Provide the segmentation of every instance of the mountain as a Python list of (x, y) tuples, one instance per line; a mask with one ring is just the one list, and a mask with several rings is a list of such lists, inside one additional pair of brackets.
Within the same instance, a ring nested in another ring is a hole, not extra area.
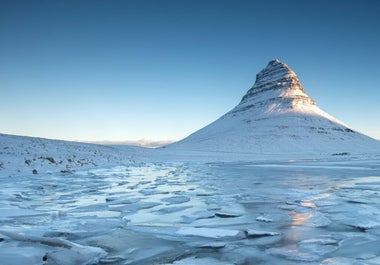
[(167, 146), (167, 150), (198, 151), (224, 153), (240, 153), (262, 155), (288, 155), (313, 156), (317, 155), (342, 156), (356, 154), (380, 153), (380, 142), (356, 131), (319, 108), (314, 100), (307, 95), (295, 72), (286, 65), (278, 60), (271, 60), (264, 69), (257, 74), (255, 84), (243, 97), (241, 101), (237, 106), (217, 120), (180, 141)]

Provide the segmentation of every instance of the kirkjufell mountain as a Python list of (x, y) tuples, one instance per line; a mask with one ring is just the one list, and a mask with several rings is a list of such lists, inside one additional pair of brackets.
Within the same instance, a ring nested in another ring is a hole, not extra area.
[(289, 154), (310, 155), (342, 155), (376, 153), (380, 153), (380, 142), (356, 131), (319, 108), (314, 100), (307, 95), (295, 72), (286, 65), (278, 60), (272, 60), (262, 71), (257, 74), (255, 84), (243, 97), (241, 101), (237, 106), (217, 120), (180, 141), (167, 146), (166, 148), (171, 150), (208, 151), (223, 153), (247, 153), (261, 155)]

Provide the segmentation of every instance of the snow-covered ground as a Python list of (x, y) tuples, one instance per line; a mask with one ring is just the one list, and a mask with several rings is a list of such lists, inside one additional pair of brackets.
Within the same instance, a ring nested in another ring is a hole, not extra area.
[(58, 171), (62, 173), (67, 173), (75, 170), (79, 168), (93, 168), (100, 165), (103, 166), (121, 164), (127, 164), (133, 161), (133, 156), (144, 152), (144, 148), (130, 146), (116, 147), (64, 141), (40, 138), (1, 134), (0, 132), (0, 171), (2, 176), (11, 176), (23, 174), (27, 174), (50, 173)]
[(380, 160), (358, 160), (352, 161), (255, 162), (205, 163), (200, 162), (162, 163), (132, 162), (117, 166), (79, 167), (70, 173), (40, 171), (37, 175), (27, 171), (9, 175), (0, 170), (0, 259), (2, 264), (187, 264), (380, 264)]

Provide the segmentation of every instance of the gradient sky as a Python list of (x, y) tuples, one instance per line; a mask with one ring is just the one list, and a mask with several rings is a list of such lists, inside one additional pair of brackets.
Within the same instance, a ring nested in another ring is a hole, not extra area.
[(255, 81), (255, 75), (272, 59), (277, 58), (289, 65), (298, 75), (307, 92), (321, 108), (356, 129), (380, 140), (380, 88), (378, 80), (380, 74), (380, 1), (354, 1), (344, 0), (308, 1), (304, 0), (270, 1), (144, 0), (103, 1), (89, 0), (24, 0), (0, 0), (0, 132), (4, 133), (70, 140), (111, 141), (147, 139), (151, 140), (180, 139), (213, 121), (235, 106)]

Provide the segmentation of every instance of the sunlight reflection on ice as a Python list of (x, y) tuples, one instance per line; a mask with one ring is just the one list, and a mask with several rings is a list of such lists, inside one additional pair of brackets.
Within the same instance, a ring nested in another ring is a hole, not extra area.
[(299, 226), (303, 225), (311, 218), (313, 214), (309, 212), (307, 213), (301, 213), (293, 211), (289, 212), (291, 219), (290, 225), (293, 226)]
[(300, 204), (305, 207), (311, 208), (315, 208), (317, 207), (315, 203), (311, 201), (301, 201), (301, 202)]
[[(322, 166), (319, 170), (317, 161), (312, 167), (249, 167), (239, 164), (213, 164), (149, 163), (126, 167), (104, 168), (62, 176), (40, 174), (32, 176), (20, 176), (16, 184), (10, 182), (6, 178), (0, 179), (2, 190), (0, 194), (2, 213), (8, 215), (0, 220), (2, 226), (18, 234), (31, 234), (51, 238), (63, 238), (85, 246), (95, 246), (107, 250), (108, 256), (103, 260), (103, 264), (132, 264), (136, 265), (155, 264), (174, 264), (184, 252), (190, 260), (203, 259), (210, 257), (233, 264), (298, 264), (302, 262), (312, 265), (323, 264), (338, 255), (357, 261), (358, 257), (374, 260), (380, 255), (380, 251), (377, 247), (380, 243), (380, 213), (378, 192), (380, 184), (380, 167), (368, 166), (374, 170), (368, 175), (368, 169), (351, 171), (352, 165), (341, 165), (338, 171)], [(0, 257), (8, 257), (29, 249), (39, 262), (27, 264), (40, 264), (40, 253), (52, 252), (55, 248), (27, 243), (20, 245), (7, 239), (1, 242)], [(218, 245), (213, 241), (199, 233), (183, 235), (177, 231), (185, 231), (190, 228), (197, 232), (212, 231), (220, 241)], [(220, 239), (224, 230), (239, 233), (238, 237)], [(352, 246), (351, 242), (367, 243), (364, 256), (359, 245)], [(24, 211), (24, 215), (12, 214), (10, 209)]]

